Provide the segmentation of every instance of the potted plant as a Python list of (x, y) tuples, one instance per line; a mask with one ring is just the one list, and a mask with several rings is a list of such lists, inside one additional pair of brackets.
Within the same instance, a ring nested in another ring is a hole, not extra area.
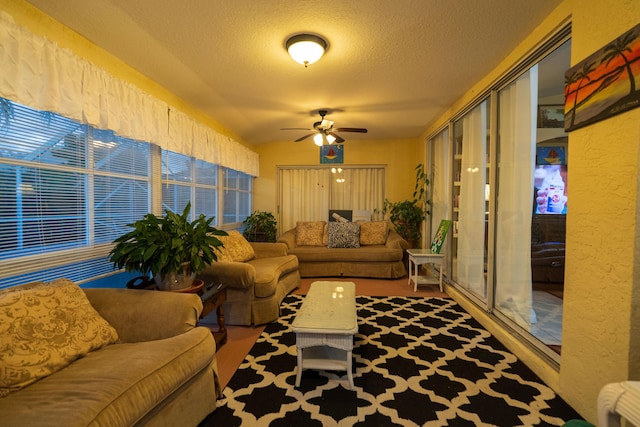
[(109, 254), (110, 260), (118, 269), (123, 268), (127, 271), (138, 272), (153, 278), (160, 289), (170, 290), (183, 289), (191, 286), (195, 274), (201, 271), (208, 265), (217, 261), (216, 249), (224, 245), (216, 236), (225, 236), (227, 233), (212, 226), (213, 217), (207, 219), (203, 214), (191, 222), (187, 219), (192, 205), (188, 203), (181, 215), (166, 209), (164, 217), (148, 214), (139, 220), (127, 225), (134, 228), (115, 240), (115, 245)]
[(242, 222), (246, 226), (243, 232), (243, 236), (249, 241), (256, 242), (275, 242), (276, 240), (277, 222), (272, 213), (265, 211), (255, 211)]
[(389, 219), (400, 236), (409, 242), (414, 247), (418, 245), (421, 239), (421, 227), (422, 223), (430, 213), (428, 209), (430, 203), (426, 196), (426, 187), (429, 183), (429, 181), (422, 164), (418, 164), (415, 169), (416, 173), (416, 181), (413, 194), (413, 199), (393, 203), (385, 198), (383, 212), (384, 214), (389, 213)]

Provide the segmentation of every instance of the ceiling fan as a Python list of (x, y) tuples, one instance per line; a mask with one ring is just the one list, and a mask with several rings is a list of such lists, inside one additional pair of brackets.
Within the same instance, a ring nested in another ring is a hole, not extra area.
[(313, 125), (313, 129), (305, 128), (283, 128), (280, 130), (313, 130), (314, 132), (305, 135), (295, 140), (295, 142), (300, 142), (312, 136), (316, 145), (322, 146), (325, 140), (330, 144), (335, 143), (341, 143), (345, 141), (342, 137), (336, 134), (336, 132), (349, 132), (366, 133), (369, 131), (364, 128), (334, 128), (333, 126), (334, 122), (324, 118), (328, 112), (327, 110), (319, 110), (318, 112), (321, 117), (321, 121), (315, 122)]

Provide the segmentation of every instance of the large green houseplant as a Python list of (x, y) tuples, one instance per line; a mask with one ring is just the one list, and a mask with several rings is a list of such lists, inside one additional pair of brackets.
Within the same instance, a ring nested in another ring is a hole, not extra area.
[(206, 218), (202, 213), (195, 221), (188, 221), (191, 203), (188, 203), (181, 215), (166, 209), (164, 216), (160, 217), (153, 214), (147, 214), (140, 220), (128, 225), (134, 229), (114, 240), (115, 245), (109, 254), (110, 260), (118, 270), (122, 268), (130, 272), (138, 272), (154, 279), (158, 288), (174, 290), (191, 287), (194, 276), (208, 265), (217, 261), (216, 249), (224, 245), (216, 236), (227, 236), (226, 232), (215, 228), (211, 224), (214, 218)]
[(416, 180), (412, 200), (406, 200), (392, 203), (385, 198), (383, 213), (389, 213), (389, 219), (400, 236), (409, 242), (413, 247), (417, 247), (422, 237), (421, 230), (422, 223), (430, 213), (429, 208), (430, 202), (427, 198), (426, 188), (429, 183), (429, 181), (422, 164), (418, 164), (415, 169), (416, 173), (415, 178)]
[(243, 221), (245, 228), (242, 235), (249, 241), (256, 242), (276, 242), (277, 221), (271, 212), (263, 211), (255, 211)]

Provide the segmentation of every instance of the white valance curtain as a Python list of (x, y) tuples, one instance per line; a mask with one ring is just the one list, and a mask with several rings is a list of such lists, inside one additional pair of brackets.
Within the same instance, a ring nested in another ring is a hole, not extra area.
[(17, 24), (8, 13), (0, 11), (0, 96), (36, 109), (54, 112), (98, 128), (113, 130), (120, 136), (154, 143), (163, 148), (227, 167), (254, 176), (259, 175), (259, 161), (258, 154), (239, 143), (198, 122), (127, 82), (116, 78), (104, 70), (51, 41)]

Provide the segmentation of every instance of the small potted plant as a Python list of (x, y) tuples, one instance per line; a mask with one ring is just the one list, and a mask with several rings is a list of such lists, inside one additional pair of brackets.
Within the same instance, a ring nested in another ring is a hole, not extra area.
[(272, 213), (265, 211), (255, 211), (243, 221), (245, 228), (242, 235), (249, 241), (256, 242), (275, 242), (276, 240), (277, 222)]
[(164, 217), (148, 214), (140, 220), (128, 225), (134, 228), (115, 240), (115, 245), (109, 254), (110, 260), (116, 268), (132, 272), (139, 272), (154, 279), (158, 288), (166, 290), (176, 290), (190, 287), (196, 274), (217, 260), (216, 249), (224, 245), (216, 236), (227, 236), (226, 232), (215, 228), (211, 224), (214, 218), (207, 218), (202, 214), (192, 222), (188, 220), (191, 204), (189, 202), (181, 215), (166, 209)]

